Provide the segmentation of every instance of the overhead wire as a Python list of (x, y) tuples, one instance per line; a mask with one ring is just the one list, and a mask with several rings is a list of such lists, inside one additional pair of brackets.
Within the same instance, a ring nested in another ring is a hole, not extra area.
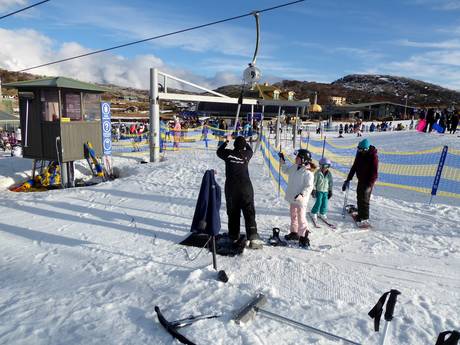
[(39, 2), (23, 8), (7, 14), (2, 16), (0, 16), (0, 20), (13, 15), (24, 11), (34, 7), (38, 6), (47, 2), (51, 0), (44, 0)]
[(50, 62), (30, 67), (16, 71), (17, 72), (23, 72), (38, 68), (60, 63), (76, 59), (109, 51), (141, 43), (182, 33), (206, 27), (230, 21), (243, 18), (249, 16), (253, 16), (255, 12), (257, 13), (261, 13), (270, 11), (284, 7), (303, 2), (306, 0), (298, 0), (290, 2), (256, 11), (252, 11), (248, 13), (212, 22), (179, 30), (172, 32), (135, 41), (111, 47), (90, 52), (83, 54)]

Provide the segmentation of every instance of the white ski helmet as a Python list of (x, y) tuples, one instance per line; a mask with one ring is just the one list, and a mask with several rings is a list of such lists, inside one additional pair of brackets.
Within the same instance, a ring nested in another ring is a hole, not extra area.
[(326, 166), (330, 167), (332, 164), (332, 162), (328, 159), (326, 157), (322, 157), (319, 161), (319, 165), (322, 166)]

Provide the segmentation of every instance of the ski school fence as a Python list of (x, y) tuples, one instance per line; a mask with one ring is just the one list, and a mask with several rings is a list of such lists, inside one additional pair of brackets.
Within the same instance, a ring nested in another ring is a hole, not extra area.
[[(378, 186), (404, 189), (434, 196), (435, 195), (452, 198), (460, 198), (460, 150), (446, 147), (436, 147), (428, 150), (413, 152), (397, 152), (379, 151), (379, 173)], [(356, 154), (356, 145), (340, 146), (325, 139), (301, 138), (302, 148), (306, 148), (312, 153), (312, 157), (317, 160), (324, 156), (333, 161), (333, 171), (346, 178)], [(275, 148), (264, 134), (261, 141), (261, 147), (264, 160), (268, 167), (270, 175), (278, 186), (279, 194), (284, 193), (287, 185), (287, 176), (281, 172), (278, 154), (279, 148)]]
[[(228, 130), (220, 129), (208, 126), (202, 126), (194, 128), (175, 130), (162, 126), (160, 130), (160, 151), (196, 149), (207, 149), (212, 143), (216, 147), (219, 140), (224, 141), (227, 135), (233, 133), (232, 129)], [(123, 135), (122, 138), (112, 143), (112, 150), (115, 155), (132, 155), (138, 153), (149, 152), (149, 141), (148, 134), (137, 134)]]

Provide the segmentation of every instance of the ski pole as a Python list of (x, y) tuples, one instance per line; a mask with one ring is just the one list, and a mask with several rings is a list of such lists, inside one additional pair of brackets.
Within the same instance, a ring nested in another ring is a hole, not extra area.
[(390, 296), (388, 300), (386, 309), (384, 317), (385, 321), (385, 325), (384, 328), (380, 342), (380, 345), (385, 345), (386, 337), (390, 324), (391, 320), (392, 322), (394, 310), (397, 299), (397, 295), (401, 294), (400, 293), (399, 291), (395, 290), (392, 289), (390, 292)]
[(348, 185), (345, 191), (344, 201), (342, 213), (342, 217), (345, 218), (346, 210), (346, 208), (348, 197), (349, 186)]
[[(280, 193), (281, 187), (280, 188), (281, 178), (281, 159), (282, 158), (278, 157), (279, 168), (278, 169), (278, 197), (280, 197)], [(279, 151), (281, 154), (282, 150), (282, 145), (280, 140), (280, 149)]]
[(393, 289), (384, 293), (379, 299), (375, 306), (371, 310), (368, 314), (370, 317), (374, 319), (374, 331), (379, 332), (380, 319), (383, 311), (383, 307), (386, 301), (387, 295), (391, 295), (389, 296), (387, 304), (384, 317), (385, 323), (384, 329), (382, 335), (380, 339), (379, 345), (385, 345), (386, 337), (390, 324), (391, 320), (392, 322), (395, 305), (397, 300), (397, 296), (402, 293), (397, 290)]

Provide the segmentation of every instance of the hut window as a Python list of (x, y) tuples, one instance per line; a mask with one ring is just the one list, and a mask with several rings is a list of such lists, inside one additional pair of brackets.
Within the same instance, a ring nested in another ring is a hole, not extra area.
[(99, 94), (84, 93), (83, 96), (83, 119), (86, 121), (93, 121), (100, 120), (101, 112), (100, 107), (100, 103), (101, 99)]
[(68, 118), (72, 121), (78, 121), (82, 119), (81, 108), (81, 97), (80, 93), (66, 93), (65, 95), (64, 102), (65, 110), (63, 118), (64, 117)]
[(50, 122), (55, 121), (59, 121), (60, 114), (59, 113), (59, 98), (57, 90), (43, 90), (41, 94), (42, 110), (42, 115), (43, 121)]

